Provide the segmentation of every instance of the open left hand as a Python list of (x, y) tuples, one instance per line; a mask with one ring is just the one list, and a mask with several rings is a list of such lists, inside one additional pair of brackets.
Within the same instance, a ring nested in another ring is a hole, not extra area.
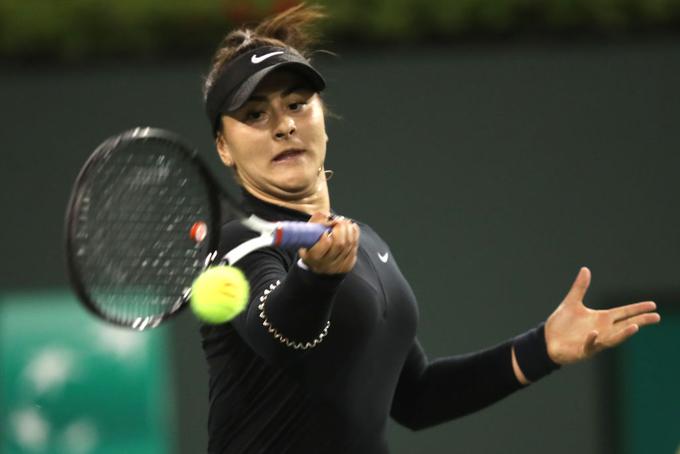
[(633, 335), (643, 326), (658, 323), (661, 316), (655, 312), (656, 304), (652, 301), (646, 301), (605, 310), (594, 310), (588, 308), (582, 303), (590, 283), (591, 275), (589, 268), (583, 267), (579, 272), (568, 294), (548, 319), (545, 326), (545, 332), (548, 354), (553, 361), (562, 365), (576, 362), (590, 357), (600, 351), (620, 344)]

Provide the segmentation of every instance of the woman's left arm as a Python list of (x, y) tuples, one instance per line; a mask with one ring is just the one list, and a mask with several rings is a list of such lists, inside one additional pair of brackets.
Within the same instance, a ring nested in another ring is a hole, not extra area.
[(590, 282), (590, 270), (582, 268), (566, 297), (545, 323), (511, 340), (482, 351), (429, 361), (417, 340), (407, 356), (394, 397), (391, 414), (400, 424), (415, 430), (432, 426), (480, 410), (548, 374), (559, 366), (583, 360), (606, 348), (618, 345), (637, 332), (640, 327), (659, 322), (661, 317), (655, 312), (656, 304), (650, 301), (623, 306), (607, 310), (593, 310), (584, 306), (583, 299)]

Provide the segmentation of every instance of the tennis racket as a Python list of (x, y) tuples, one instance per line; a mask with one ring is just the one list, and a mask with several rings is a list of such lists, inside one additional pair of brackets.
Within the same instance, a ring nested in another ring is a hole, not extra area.
[[(111, 323), (139, 330), (153, 328), (185, 308), (190, 299), (193, 280), (204, 270), (216, 261), (230, 265), (256, 249), (271, 246), (293, 249), (312, 246), (329, 227), (320, 224), (297, 222), (272, 223), (245, 212), (211, 175), (195, 150), (174, 133), (157, 128), (136, 128), (107, 139), (94, 150), (80, 171), (73, 188), (66, 214), (66, 256), (70, 281), (81, 302), (95, 315)], [(218, 260), (217, 251), (221, 225), (236, 219), (260, 235), (241, 244)]]

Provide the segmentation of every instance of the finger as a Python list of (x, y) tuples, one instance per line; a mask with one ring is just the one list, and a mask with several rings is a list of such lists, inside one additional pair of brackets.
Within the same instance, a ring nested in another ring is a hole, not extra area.
[(345, 260), (342, 265), (342, 268), (344, 272), (350, 272), (354, 267), (356, 263), (357, 259), (357, 258), (356, 254), (350, 254)]
[(327, 254), (327, 259), (331, 262), (336, 262), (347, 253), (349, 239), (348, 238), (349, 234), (346, 222), (340, 222), (333, 227), (332, 244)]
[(321, 224), (326, 225), (330, 225), (331, 223), (330, 218), (328, 213), (320, 212), (315, 212), (310, 218), (308, 222), (318, 223)]
[(337, 258), (331, 262), (327, 264), (327, 269), (332, 270), (333, 273), (343, 273), (348, 271), (352, 267), (348, 268), (352, 260), (351, 258), (351, 254), (347, 254)]
[(354, 223), (348, 222), (344, 225), (340, 225), (337, 227), (339, 232), (337, 238), (334, 238), (334, 242), (338, 242), (339, 254), (328, 264), (333, 267), (347, 271), (352, 268), (355, 261), (358, 249), (358, 228)]
[(612, 347), (616, 346), (620, 344), (639, 331), (639, 326), (636, 324), (631, 324), (624, 327), (619, 330), (614, 334), (607, 339), (605, 345), (608, 347)]
[(358, 245), (355, 238), (355, 233), (353, 228), (347, 229), (350, 237), (342, 255), (338, 257), (343, 261), (352, 260), (352, 257), (356, 257), (358, 249)]
[(347, 253), (339, 265), (343, 272), (348, 272), (352, 270), (356, 264), (359, 245), (360, 229), (356, 224), (352, 223), (349, 228), (350, 240), (349, 246), (347, 249)]
[(348, 249), (352, 249), (357, 244), (358, 240), (358, 227), (353, 223), (350, 222), (345, 226), (347, 235), (346, 239), (346, 243), (345, 247)]
[(626, 325), (634, 324), (640, 327), (658, 323), (660, 322), (660, 315), (657, 313), (644, 313), (616, 322), (619, 324), (628, 324)]
[(328, 253), (332, 246), (332, 241), (328, 232), (322, 234), (318, 241), (310, 248), (306, 248), (306, 256), (312, 260), (318, 260), (323, 258)]
[(591, 276), (590, 270), (586, 267), (582, 267), (579, 271), (572, 286), (565, 299), (565, 301), (572, 302), (579, 302), (583, 300), (590, 284)]
[(360, 229), (358, 225), (352, 223), (353, 242), (351, 250), (352, 251), (351, 258), (353, 262), (350, 267), (353, 267), (356, 262), (358, 254), (360, 243)]
[(650, 312), (656, 309), (656, 304), (652, 301), (645, 301), (647, 302), (642, 302), (628, 305), (611, 309), (611, 314), (614, 316), (615, 322), (618, 322), (637, 315), (644, 313)]
[(339, 258), (337, 263), (335, 265), (340, 272), (349, 272), (354, 266), (356, 262), (357, 254), (357, 247), (352, 247), (347, 249), (347, 253), (343, 257)]

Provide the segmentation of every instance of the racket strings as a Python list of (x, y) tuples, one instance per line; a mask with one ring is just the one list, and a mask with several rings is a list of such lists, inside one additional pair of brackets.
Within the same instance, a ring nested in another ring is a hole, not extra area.
[(203, 266), (204, 251), (190, 237), (189, 232), (195, 221), (209, 218), (208, 190), (190, 158), (184, 152), (168, 148), (168, 143), (157, 139), (131, 143), (106, 155), (90, 169), (85, 185), (76, 229), (77, 255), (81, 260), (79, 265), (91, 299), (105, 317), (127, 324), (157, 322), (180, 307), (183, 295), (190, 286), (193, 278)]

